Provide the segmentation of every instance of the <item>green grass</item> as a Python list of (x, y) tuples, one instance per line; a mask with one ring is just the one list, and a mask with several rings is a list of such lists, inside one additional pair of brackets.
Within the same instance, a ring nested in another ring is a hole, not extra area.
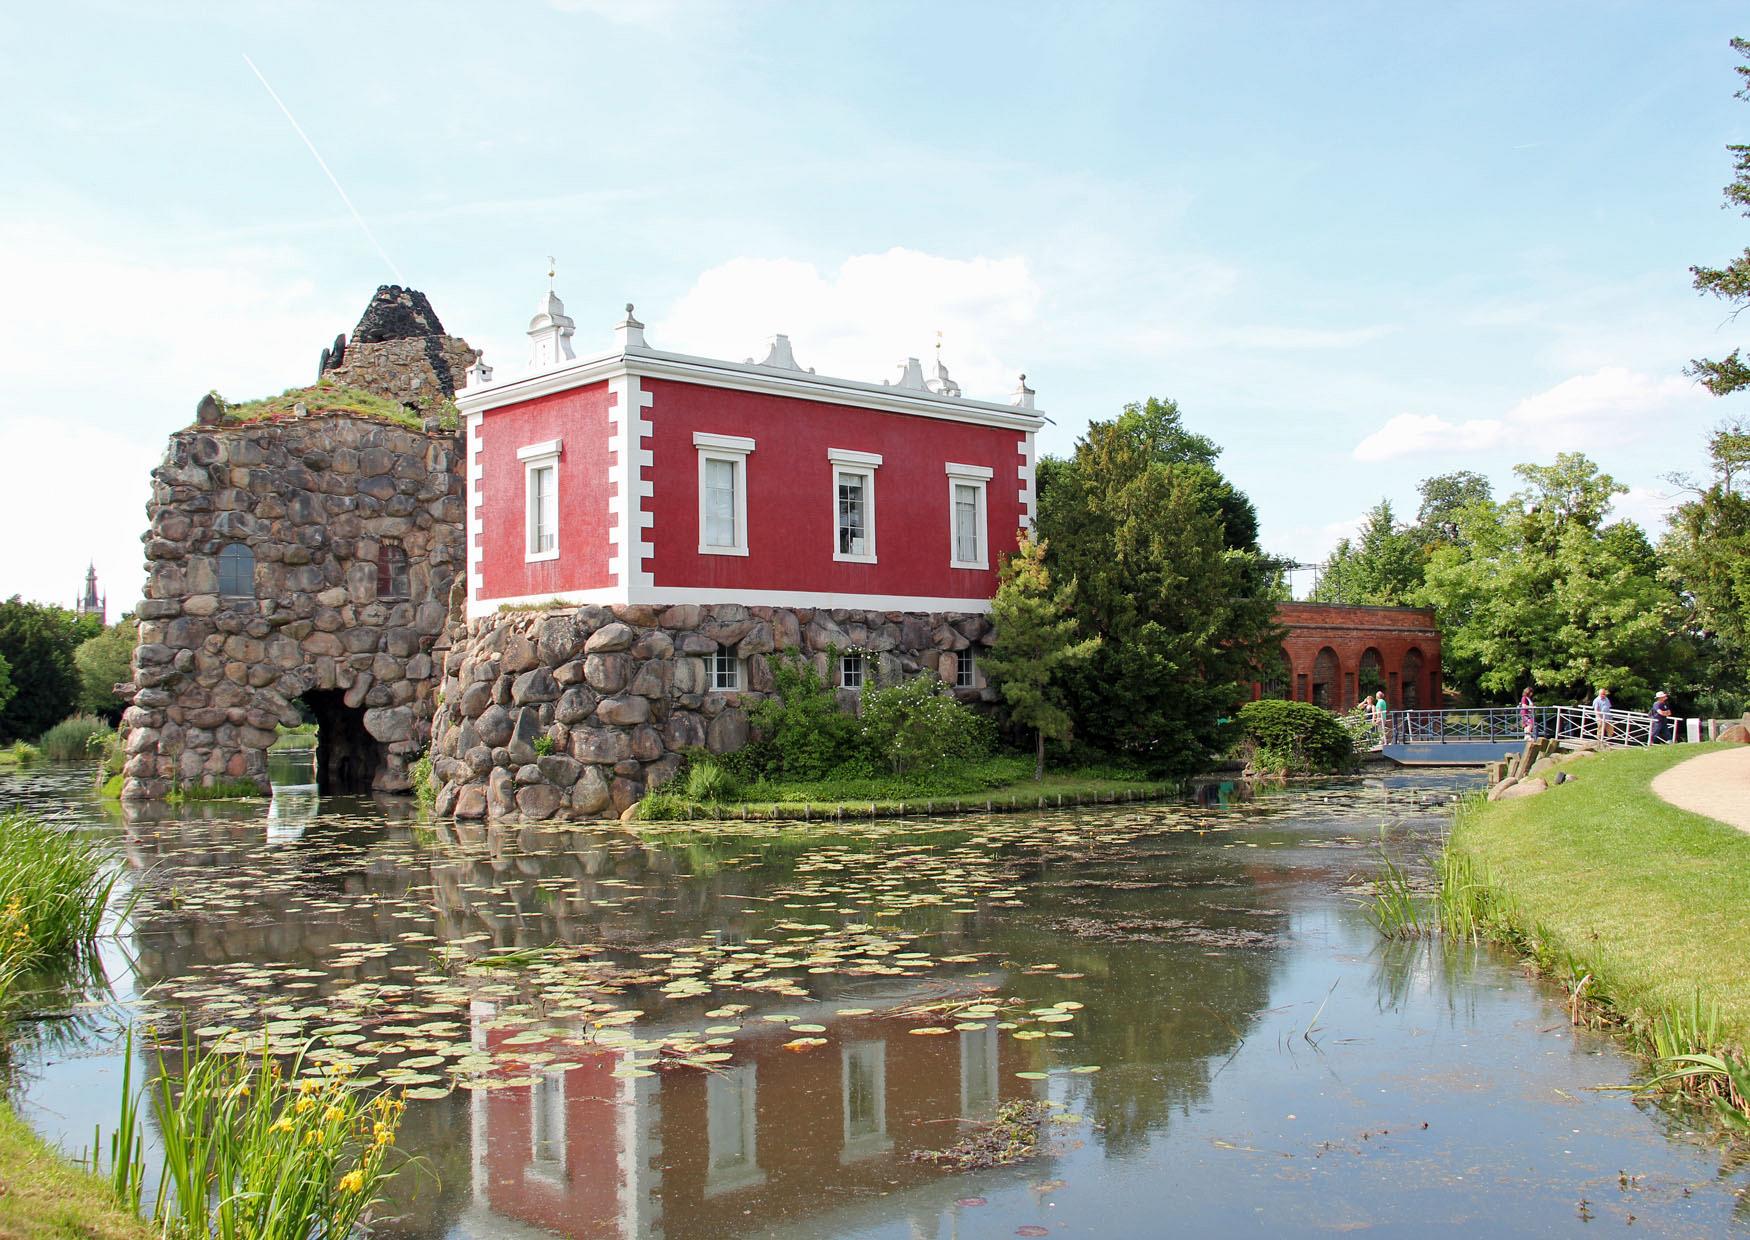
[(36, 746), (20, 741), (8, 746), (0, 747), (0, 767), (13, 767), (34, 765), (42, 760), (42, 753)]
[(1152, 781), (1137, 773), (1100, 767), (1047, 771), (1043, 780), (1033, 781), (1031, 757), (1004, 755), (925, 778), (881, 777), (811, 781), (762, 780), (743, 786), (735, 800), (710, 802), (691, 799), (678, 792), (656, 791), (642, 801), (639, 816), (646, 820), (682, 820), (698, 818), (807, 818), (843, 816), (871, 816), (904, 812), (971, 812), (1048, 807), (1093, 801), (1144, 799), (1174, 795), (1182, 789), (1178, 781)]
[(300, 751), (314, 749), (317, 743), (317, 725), (312, 723), (291, 727), (279, 726), (273, 743), (269, 747), (271, 751)]
[(36, 1137), (4, 1102), (0, 1100), (0, 1238), (7, 1240), (73, 1240), (147, 1240), (154, 1232), (116, 1203), (106, 1182), (72, 1164)]
[(1658, 1053), (1658, 1030), (1676, 1021), (1712, 1029), (1712, 1050), (1750, 1046), (1750, 919), (1743, 916), (1743, 893), (1750, 884), (1750, 834), (1666, 804), (1649, 786), (1661, 771), (1720, 746), (1677, 745), (1588, 757), (1566, 767), (1574, 778), (1534, 797), (1481, 804), (1459, 816), (1449, 850), (1472, 868), (1474, 882), (1489, 889), (1500, 925), (1589, 1000), (1604, 1005), (1625, 1022), (1650, 1052)]
[(226, 422), (241, 423), (278, 420), (295, 416), (294, 406), (302, 403), (310, 414), (338, 412), (380, 420), (416, 430), (422, 429), (425, 417), (436, 417), (447, 430), (458, 426), (459, 414), (453, 402), (446, 400), (426, 411), (415, 412), (397, 402), (364, 390), (342, 386), (325, 379), (316, 385), (289, 389), (280, 395), (223, 406)]

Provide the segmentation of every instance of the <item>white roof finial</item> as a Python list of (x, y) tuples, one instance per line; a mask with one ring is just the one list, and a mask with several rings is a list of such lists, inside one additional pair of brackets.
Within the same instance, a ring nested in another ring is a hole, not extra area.
[(951, 377), (941, 358), (942, 332), (938, 329), (937, 336), (934, 369), (934, 377), (925, 384), (929, 390), (939, 395), (958, 397), (962, 395), (962, 388)]
[(465, 389), (476, 389), (492, 382), (493, 368), (485, 363), (483, 352), (465, 372)]
[(1025, 409), (1031, 409), (1035, 407), (1035, 391), (1026, 385), (1026, 376), (1023, 372), (1019, 377), (1018, 385), (1014, 392), (1010, 403), (1014, 406)]
[(539, 370), (549, 368), (574, 358), (571, 341), (575, 328), (574, 321), (565, 315), (563, 303), (554, 290), (551, 283), (556, 271), (556, 263), (549, 256), (549, 274), (550, 286), (537, 313), (531, 319), (528, 332), (531, 342), (530, 364), (532, 369)]
[(788, 335), (777, 334), (770, 338), (767, 355), (759, 364), (766, 367), (798, 371), (802, 369), (794, 358)]
[(648, 348), (643, 332), (644, 324), (635, 318), (633, 303), (629, 302), (625, 304), (625, 318), (614, 327), (617, 344), (621, 352)]

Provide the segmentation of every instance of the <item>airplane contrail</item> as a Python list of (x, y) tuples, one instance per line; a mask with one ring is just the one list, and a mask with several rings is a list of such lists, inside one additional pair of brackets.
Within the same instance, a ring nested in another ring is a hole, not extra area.
[(406, 280), (399, 268), (376, 237), (314, 144), (283, 101), (250, 57), (245, 53), (243, 59), (280, 109), (317, 162), (356, 221), (401, 284), (406, 285)]

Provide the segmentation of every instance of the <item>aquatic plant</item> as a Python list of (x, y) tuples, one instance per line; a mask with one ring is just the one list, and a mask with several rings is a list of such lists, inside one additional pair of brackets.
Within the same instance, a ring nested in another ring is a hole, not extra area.
[(700, 759), (690, 764), (686, 777), (685, 794), (687, 799), (699, 803), (712, 804), (737, 800), (741, 790), (739, 782), (732, 773), (720, 764), (708, 759)]
[(0, 814), (0, 961), (26, 971), (54, 958), (75, 955), (89, 950), (97, 938), (105, 910), (121, 872), (108, 850), (22, 810)]
[(34, 745), (19, 741), (8, 747), (0, 748), (0, 765), (15, 765), (24, 766), (33, 765), (42, 759), (41, 751)]
[(262, 798), (266, 795), (253, 781), (246, 779), (219, 778), (208, 784), (195, 783), (181, 785), (173, 789), (165, 798), (169, 804), (204, 801)]
[[(306, 1069), (301, 1052), (283, 1066), (265, 1047), (258, 1056), (197, 1049), (185, 1041), (175, 1073), (160, 1053), (154, 1086), (135, 1092), (128, 1069), (124, 1073), (118, 1123), (110, 1138), (107, 1177), (119, 1200), (140, 1213), (146, 1164), (140, 1119), (144, 1099), (153, 1094), (162, 1154), (151, 1221), (167, 1237), (229, 1240), (344, 1240), (397, 1172), (388, 1163), (405, 1104), (387, 1090), (371, 1096), (347, 1084), (344, 1070)], [(94, 1151), (107, 1148), (99, 1130)]]
[(421, 807), (429, 810), (435, 806), (436, 790), (433, 772), (433, 762), (428, 749), (408, 767), (408, 772), (412, 787), (412, 792)]

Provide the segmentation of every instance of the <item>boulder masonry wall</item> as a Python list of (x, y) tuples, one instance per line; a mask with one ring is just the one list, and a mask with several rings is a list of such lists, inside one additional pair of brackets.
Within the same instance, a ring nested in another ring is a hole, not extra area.
[[(928, 669), (953, 685), (957, 651), (988, 645), (991, 624), (983, 615), (683, 605), (555, 608), (536, 612), (504, 612), (453, 626), (432, 733), (433, 774), (439, 785), (436, 810), (439, 816), (507, 821), (619, 815), (677, 771), (683, 753), (698, 748), (721, 754), (740, 748), (750, 739), (749, 709), (773, 690), (767, 654), (795, 649), (829, 678), (831, 651), (862, 651), (871, 677), (887, 683)], [(743, 691), (712, 691), (709, 656), (728, 648), (742, 660)], [(986, 688), (956, 690), (973, 700), (988, 696)]]
[(160, 799), (178, 787), (244, 780), (268, 790), (267, 753), (279, 726), (299, 723), (299, 698), (319, 721), (324, 791), (407, 790), (407, 765), (425, 746), (436, 695), (433, 656), (447, 622), (451, 589), (464, 560), (462, 483), (456, 438), (336, 413), (280, 421), (193, 428), (174, 434), (153, 479), (145, 547), (149, 575), (133, 662), (132, 703), (125, 715), (124, 800)]

